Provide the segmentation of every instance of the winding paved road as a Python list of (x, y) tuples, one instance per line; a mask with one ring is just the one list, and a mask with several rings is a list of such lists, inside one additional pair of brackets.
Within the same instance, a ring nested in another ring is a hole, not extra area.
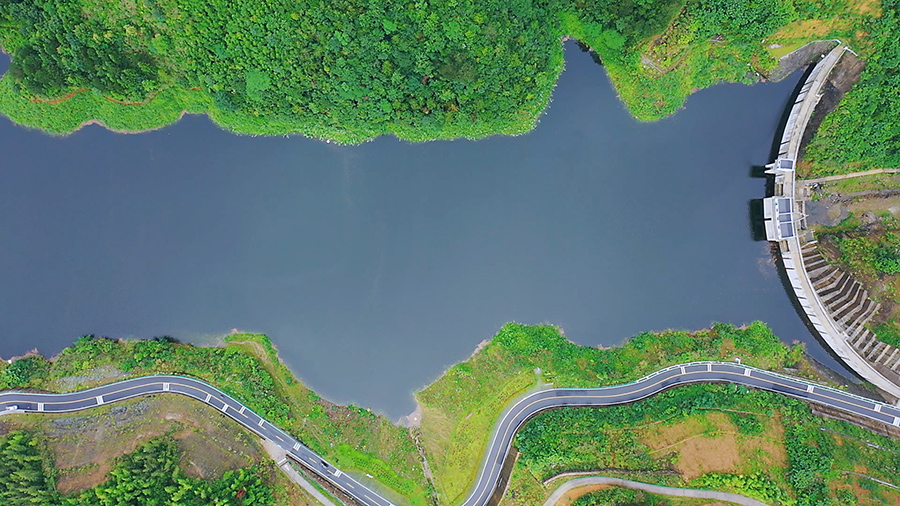
[[(714, 362), (696, 362), (668, 367), (632, 383), (600, 388), (543, 390), (524, 397), (505, 411), (493, 431), (476, 482), (462, 506), (484, 506), (497, 486), (503, 461), (509, 450), (516, 431), (530, 418), (544, 410), (568, 406), (609, 406), (634, 402), (649, 397), (667, 389), (685, 384), (725, 382), (773, 392), (824, 405), (900, 428), (900, 411), (897, 407), (798, 379), (734, 363)], [(83, 391), (64, 394), (42, 394), (15, 392), (0, 393), (0, 408), (3, 412), (60, 413), (77, 411), (144, 395), (174, 393), (185, 395), (209, 404), (250, 430), (276, 443), (286, 451), (288, 456), (367, 506), (393, 506), (390, 501), (336, 468), (314, 452), (231, 397), (205, 382), (181, 376), (145, 376)]]
[(78, 411), (145, 395), (168, 393), (182, 394), (210, 405), (253, 432), (272, 441), (283, 449), (289, 457), (353, 497), (366, 506), (393, 506), (392, 503), (353, 478), (342, 472), (307, 447), (236, 400), (214, 387), (202, 381), (187, 377), (158, 375), (135, 378), (87, 390), (64, 394), (41, 394), (10, 392), (0, 393), (0, 409), (5, 412), (58, 413)]
[(644, 491), (652, 494), (713, 500), (737, 504), (745, 506), (769, 506), (765, 503), (742, 495), (717, 491), (701, 489), (691, 489), (662, 486), (617, 478), (600, 476), (594, 476), (574, 479), (563, 484), (545, 501), (543, 506), (555, 506), (570, 490), (592, 485), (608, 485)]

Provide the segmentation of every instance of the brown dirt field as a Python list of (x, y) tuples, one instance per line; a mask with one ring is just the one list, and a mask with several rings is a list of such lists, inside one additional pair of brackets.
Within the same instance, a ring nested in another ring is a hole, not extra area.
[(683, 442), (679, 448), (680, 456), (676, 465), (677, 469), (682, 472), (685, 480), (689, 480), (710, 472), (730, 472), (735, 470), (740, 460), (738, 449), (738, 442), (733, 434), (723, 434), (715, 438), (710, 438), (699, 436), (691, 438)]
[(740, 436), (726, 414), (717, 412), (712, 412), (703, 416), (698, 416), (670, 426), (654, 427), (644, 432), (642, 440), (651, 449), (653, 454), (662, 454), (674, 451), (679, 454), (675, 467), (687, 481), (709, 472), (740, 472), (742, 467), (755, 465), (762, 463), (769, 467), (785, 467), (787, 460), (785, 450), (780, 441), (783, 435), (783, 428), (778, 420), (770, 420), (764, 432), (765, 437), (754, 437)]
[[(704, 417), (694, 417), (686, 421), (669, 426), (658, 427), (650, 431), (644, 442), (656, 453), (660, 454), (675, 451), (679, 454), (675, 468), (683, 474), (685, 480), (689, 480), (709, 472), (731, 472), (736, 468), (740, 460), (737, 440), (733, 433), (737, 431), (731, 423), (718, 417), (718, 412)], [(712, 421), (713, 428), (703, 421)]]
[(118, 457), (131, 452), (149, 439), (169, 434), (176, 438), (183, 453), (182, 466), (189, 475), (206, 478), (218, 478), (224, 471), (247, 466), (259, 461), (263, 456), (255, 437), (238, 428), (214, 409), (186, 398), (173, 396), (159, 396), (128, 401), (108, 408), (71, 415), (47, 415), (42, 418), (8, 418), (4, 428), (10, 429), (27, 427), (42, 432), (55, 459), (55, 467), (59, 469), (58, 488), (63, 493), (75, 492), (102, 483)]
[(855, 2), (851, 2), (852, 10), (860, 14), (869, 15), (876, 17), (881, 17), (881, 5), (879, 0), (856, 0)]
[(670, 447), (688, 438), (706, 431), (696, 416), (690, 419), (670, 426), (658, 426), (647, 431), (642, 439), (652, 450), (657, 451)]
[(801, 20), (789, 23), (778, 30), (770, 39), (774, 40), (789, 39), (807, 39), (812, 40), (825, 36), (835, 29), (846, 29), (850, 26), (848, 21), (835, 19), (833, 20), (826, 20), (814, 19), (812, 20)]

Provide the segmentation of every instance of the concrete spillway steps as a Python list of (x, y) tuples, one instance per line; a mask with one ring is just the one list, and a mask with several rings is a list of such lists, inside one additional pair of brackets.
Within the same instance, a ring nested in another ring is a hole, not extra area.
[(897, 374), (900, 374), (900, 350), (883, 342), (878, 340), (876, 335), (868, 329), (866, 329), (853, 339), (851, 343), (858, 352), (867, 360), (877, 365), (888, 369)]
[(900, 350), (877, 339), (876, 334), (865, 327), (880, 308), (879, 304), (869, 298), (867, 290), (849, 274), (829, 264), (816, 248), (815, 241), (803, 245), (801, 249), (804, 265), (814, 290), (818, 296), (831, 319), (844, 330), (848, 341), (867, 361), (900, 375)]
[[(828, 346), (854, 371), (893, 398), (900, 399), (900, 375), (895, 370), (900, 353), (877, 340), (867, 325), (881, 307), (869, 298), (865, 289), (848, 274), (833, 266), (829, 266), (817, 249), (806, 222), (806, 202), (810, 196), (803, 185), (797, 186), (794, 164), (800, 161), (800, 149), (804, 133), (829, 75), (847, 48), (839, 45), (813, 67), (790, 109), (781, 138), (777, 159), (767, 166), (767, 173), (774, 174), (774, 195), (768, 198), (782, 197), (789, 205), (790, 219), (794, 226), (788, 235), (783, 237), (780, 228), (767, 226), (767, 237), (777, 242), (786, 277), (810, 325)], [(782, 215), (782, 210), (772, 213), (772, 201), (768, 200), (770, 215)]]
[(854, 321), (847, 324), (847, 333), (850, 339), (854, 338), (864, 330), (867, 323), (877, 313), (881, 305), (868, 298), (859, 309), (859, 314), (853, 315)]
[(846, 281), (841, 285), (839, 289), (834, 290), (827, 294), (823, 293), (818, 293), (821, 299), (832, 313), (842, 304), (855, 295), (859, 285), (848, 275)]
[(819, 254), (808, 256), (804, 254), (804, 262), (808, 273), (812, 279), (824, 272), (828, 271), (829, 265), (825, 259)]
[(813, 283), (813, 288), (819, 292), (823, 292), (837, 287), (842, 281), (844, 273), (835, 267), (831, 267), (831, 270), (827, 273), (823, 274), (818, 280)]
[(815, 243), (810, 243), (803, 246), (803, 255), (805, 267), (815, 290), (833, 318), (845, 327), (853, 327), (859, 317), (869, 316), (874, 313), (875, 308), (868, 298), (868, 293), (862, 286), (848, 274), (828, 264), (824, 257), (815, 250)]

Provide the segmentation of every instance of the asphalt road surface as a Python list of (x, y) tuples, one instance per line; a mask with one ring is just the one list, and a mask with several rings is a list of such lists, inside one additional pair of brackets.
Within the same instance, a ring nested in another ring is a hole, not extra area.
[[(485, 506), (498, 484), (501, 468), (516, 431), (530, 418), (544, 410), (568, 406), (609, 406), (634, 402), (651, 396), (670, 388), (691, 383), (727, 382), (773, 392), (824, 405), (900, 428), (900, 411), (897, 407), (798, 379), (733, 363), (711, 362), (697, 362), (668, 367), (632, 383), (610, 387), (577, 389), (547, 389), (526, 396), (505, 411), (493, 431), (475, 484), (462, 506)], [(365, 506), (393, 506), (390, 501), (336, 468), (311, 450), (234, 399), (209, 384), (191, 378), (176, 376), (148, 376), (131, 379), (84, 391), (64, 394), (43, 394), (12, 392), (0, 393), (0, 408), (3, 412), (60, 413), (77, 411), (144, 395), (174, 393), (185, 395), (209, 404), (250, 430), (282, 447), (292, 459), (339, 488)]]
[(9, 392), (0, 393), (0, 410), (7, 412), (56, 413), (77, 411), (144, 395), (174, 393), (185, 395), (209, 404), (253, 432), (274, 442), (284, 449), (289, 457), (344, 491), (366, 506), (392, 506), (392, 503), (353, 478), (339, 470), (301, 443), (261, 417), (238, 401), (207, 383), (187, 377), (158, 375), (135, 378), (88, 390), (65, 394), (40, 394)]

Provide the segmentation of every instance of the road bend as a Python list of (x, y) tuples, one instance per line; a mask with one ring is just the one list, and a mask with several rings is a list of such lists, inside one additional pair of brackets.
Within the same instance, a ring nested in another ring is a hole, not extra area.
[[(515, 432), (529, 419), (545, 410), (563, 407), (601, 407), (632, 403), (674, 387), (695, 383), (730, 383), (781, 394), (826, 406), (900, 428), (900, 409), (894, 406), (795, 378), (734, 363), (716, 362), (694, 362), (668, 367), (631, 383), (609, 387), (573, 389), (569, 388), (543, 390), (524, 397), (506, 410), (493, 430), (476, 480), (462, 506), (485, 506), (498, 483), (503, 462), (510, 449)], [(182, 376), (159, 375), (134, 378), (83, 391), (61, 394), (28, 393), (11, 391), (0, 393), (0, 413), (65, 413), (88, 409), (140, 396), (169, 393), (184, 395), (208, 404), (251, 431), (278, 444), (290, 458), (352, 497), (364, 506), (393, 506), (392, 502), (340, 470), (310, 449), (233, 398), (203, 381)]]

